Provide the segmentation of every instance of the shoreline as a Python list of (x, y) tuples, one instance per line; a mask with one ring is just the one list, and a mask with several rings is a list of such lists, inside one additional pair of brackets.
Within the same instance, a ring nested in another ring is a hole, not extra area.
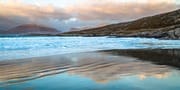
[(137, 35), (133, 36), (119, 35), (90, 35), (92, 34), (84, 35), (80, 35), (76, 34), (78, 35), (74, 34), (73, 35), (69, 34), (71, 35), (65, 34), (66, 35), (60, 34), (62, 35), (0, 35), (0, 38), (13, 37), (11, 38), (18, 37), (100, 37), (115, 38), (145, 38), (149, 39), (154, 38), (152, 39), (166, 40), (180, 40), (180, 38), (166, 38), (159, 36), (135, 36)]

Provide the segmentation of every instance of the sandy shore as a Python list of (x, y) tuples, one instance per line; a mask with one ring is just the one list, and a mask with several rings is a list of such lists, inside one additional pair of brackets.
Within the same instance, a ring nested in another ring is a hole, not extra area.
[[(139, 75), (142, 79), (147, 76), (155, 76), (159, 78), (166, 76), (171, 69), (168, 65), (173, 66), (179, 66), (179, 62), (175, 64), (175, 61), (180, 60), (179, 57), (179, 50), (146, 50), (110, 50), (106, 51), (89, 52), (83, 53), (76, 53), (60, 55), (44, 57), (39, 57), (26, 59), (16, 60), (8, 60), (0, 61), (0, 82), (11, 83), (16, 83), (34, 79), (46, 76), (63, 73), (76, 74), (84, 76), (92, 79), (98, 82), (106, 82), (128, 75)], [(158, 63), (156, 64), (151, 64), (153, 63), (151, 62)], [(157, 65), (160, 64), (162, 65)]]

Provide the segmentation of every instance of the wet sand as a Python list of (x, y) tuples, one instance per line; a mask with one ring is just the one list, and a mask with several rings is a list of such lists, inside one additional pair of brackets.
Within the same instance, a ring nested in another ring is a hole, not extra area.
[(133, 75), (137, 75), (140, 77), (139, 78), (143, 79), (148, 76), (153, 76), (158, 78), (162, 78), (167, 76), (170, 71), (172, 70), (172, 66), (178, 68), (180, 65), (179, 61), (180, 59), (180, 55), (179, 50), (107, 50), (105, 51), (90, 52), (82, 53), (76, 53), (60, 55), (43, 57), (39, 57), (26, 59), (16, 60), (8, 60), (0, 61), (0, 85), (9, 85), (11, 84), (23, 82), (35, 79), (62, 73), (67, 73), (73, 75), (80, 75), (85, 77), (90, 78), (97, 82), (102, 83), (106, 83), (113, 80), (119, 79), (124, 76)]

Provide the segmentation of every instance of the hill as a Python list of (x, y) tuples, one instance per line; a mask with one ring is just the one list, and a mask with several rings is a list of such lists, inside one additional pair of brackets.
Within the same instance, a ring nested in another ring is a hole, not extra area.
[(66, 33), (64, 33), (60, 35), (79, 36), (110, 36), (127, 37), (152, 37), (156, 38), (173, 39), (180, 39), (180, 9), (173, 11), (170, 12), (157, 15), (146, 17), (133, 21), (121, 23), (109, 25), (101, 27), (89, 29), (78, 31), (64, 32)]
[(5, 31), (1, 31), (0, 33), (4, 35), (55, 35), (60, 33), (61, 32), (53, 28), (51, 28), (44, 26), (33, 24), (24, 24), (26, 25), (21, 25), (11, 29)]

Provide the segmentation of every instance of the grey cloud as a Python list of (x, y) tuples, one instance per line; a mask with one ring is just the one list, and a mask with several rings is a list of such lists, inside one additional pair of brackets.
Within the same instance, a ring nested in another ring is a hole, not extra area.
[(52, 25), (53, 23), (51, 24), (52, 20), (56, 20), (60, 21), (57, 23), (61, 23), (61, 21), (71, 18), (71, 15), (66, 13), (66, 11), (64, 11), (64, 9), (51, 6), (41, 6), (43, 7), (27, 4), (25, 4), (20, 2), (13, 4), (12, 2), (2, 3), (0, 1), (0, 27), (3, 29), (8, 29), (14, 27), (18, 25), (25, 24), (33, 23), (37, 24), (50, 25), (48, 26)]

